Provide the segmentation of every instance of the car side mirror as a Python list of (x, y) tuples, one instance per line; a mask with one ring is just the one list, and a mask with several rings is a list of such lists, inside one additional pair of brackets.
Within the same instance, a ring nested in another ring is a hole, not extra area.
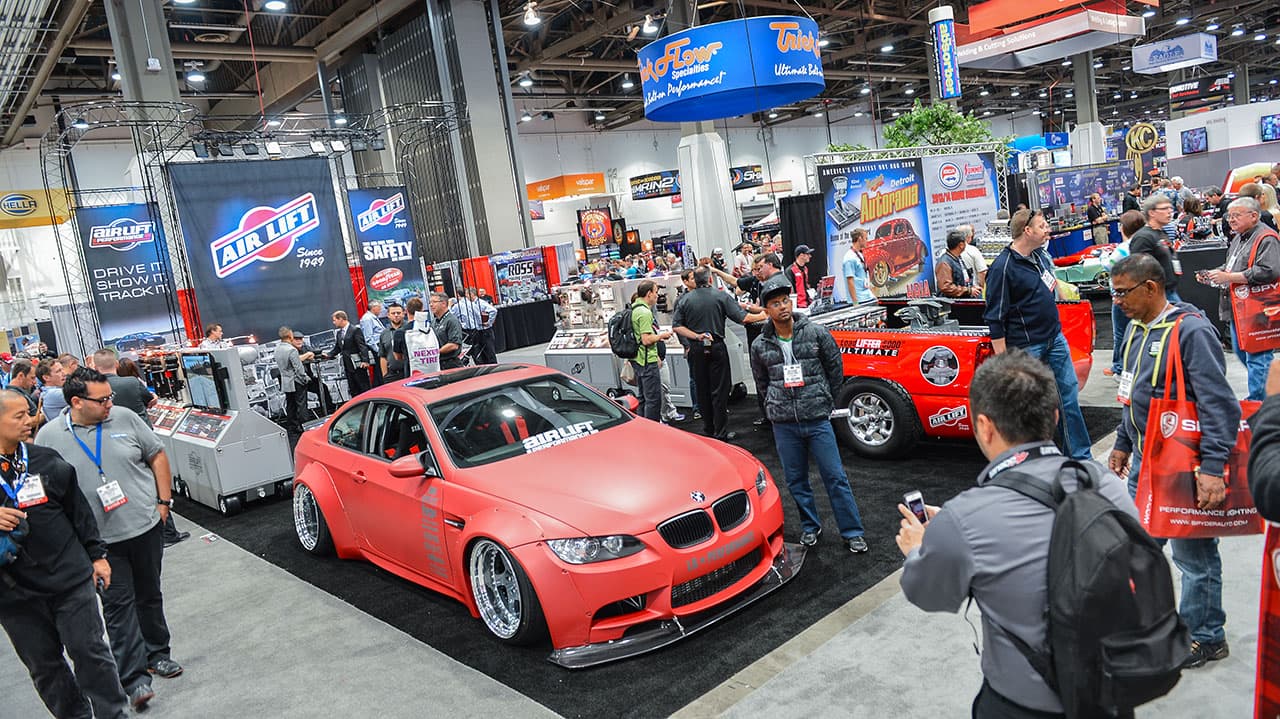
[(418, 455), (407, 455), (394, 460), (390, 465), (388, 470), (391, 477), (410, 479), (423, 477), (424, 473), (424, 469), (421, 461)]

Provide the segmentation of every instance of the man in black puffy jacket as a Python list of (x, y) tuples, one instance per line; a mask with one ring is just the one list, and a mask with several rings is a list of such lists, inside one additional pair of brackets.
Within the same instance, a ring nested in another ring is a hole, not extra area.
[(761, 291), (761, 302), (770, 321), (751, 345), (750, 357), (753, 376), (767, 416), (770, 421), (789, 490), (798, 508), (802, 524), (801, 544), (814, 546), (823, 533), (807, 472), (811, 457), (816, 462), (831, 503), (844, 544), (854, 554), (868, 551), (861, 518), (842, 464), (830, 418), (835, 390), (843, 380), (842, 359), (836, 343), (827, 328), (792, 314), (791, 287), (784, 276), (779, 275), (765, 282)]

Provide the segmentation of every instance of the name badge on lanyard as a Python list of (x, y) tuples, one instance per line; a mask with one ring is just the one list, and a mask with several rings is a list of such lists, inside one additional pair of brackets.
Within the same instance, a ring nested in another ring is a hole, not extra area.
[(38, 475), (28, 475), (27, 470), (27, 454), (26, 445), (19, 443), (21, 457), (15, 460), (14, 472), (15, 478), (13, 486), (6, 482), (0, 481), (0, 485), (4, 491), (15, 503), (18, 509), (24, 509), (46, 503), (48, 498), (43, 487), (42, 478)]
[(1134, 376), (1133, 371), (1123, 371), (1120, 377), (1117, 398), (1120, 403), (1126, 406), (1130, 404), (1131, 398), (1131, 393)]
[(96, 452), (92, 451), (74, 431), (69, 412), (65, 416), (67, 429), (85, 454), (97, 467), (99, 479), (102, 484), (96, 490), (105, 512), (109, 512), (127, 503), (127, 499), (117, 481), (107, 481), (102, 465), (102, 423), (98, 424), (96, 428)]
[(794, 364), (784, 364), (783, 371), (783, 381), (784, 387), (791, 388), (804, 386), (802, 367), (799, 363)]

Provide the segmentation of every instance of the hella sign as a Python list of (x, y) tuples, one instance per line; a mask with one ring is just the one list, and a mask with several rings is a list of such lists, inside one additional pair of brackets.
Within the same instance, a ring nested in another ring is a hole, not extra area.
[(0, 211), (7, 215), (17, 217), (21, 217), (30, 215), (36, 211), (38, 207), (38, 201), (29, 195), (15, 192), (7, 195), (0, 199)]

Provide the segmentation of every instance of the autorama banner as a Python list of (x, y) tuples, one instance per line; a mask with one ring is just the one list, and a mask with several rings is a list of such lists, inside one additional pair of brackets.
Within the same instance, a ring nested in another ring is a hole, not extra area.
[(176, 341), (176, 323), (171, 302), (174, 292), (167, 250), (157, 209), (154, 204), (129, 204), (121, 205), (77, 208), (74, 213), (86, 274), (104, 345), (122, 351), (133, 351)]
[(342, 308), (352, 317), (355, 309), (330, 167), (324, 158), (305, 159), (182, 163), (169, 166), (202, 323), (221, 323), (227, 336), (253, 334), (261, 341), (272, 341), (283, 324), (309, 334), (331, 328), (331, 313)]
[(848, 300), (848, 291), (842, 269), (844, 259), (850, 248), (852, 231), (860, 227), (867, 229), (869, 242), (863, 254), (872, 291), (877, 297), (894, 296), (930, 296), (932, 280), (932, 252), (927, 242), (928, 230), (925, 208), (925, 195), (919, 159), (860, 162), (818, 166), (819, 191), (823, 194), (827, 240), (828, 273), (836, 278), (835, 289), (837, 299)]
[(384, 306), (391, 300), (403, 305), (411, 298), (417, 296), (426, 301), (426, 288), (404, 187), (396, 187), (349, 190), (347, 196), (365, 277), (368, 300), (381, 302)]

